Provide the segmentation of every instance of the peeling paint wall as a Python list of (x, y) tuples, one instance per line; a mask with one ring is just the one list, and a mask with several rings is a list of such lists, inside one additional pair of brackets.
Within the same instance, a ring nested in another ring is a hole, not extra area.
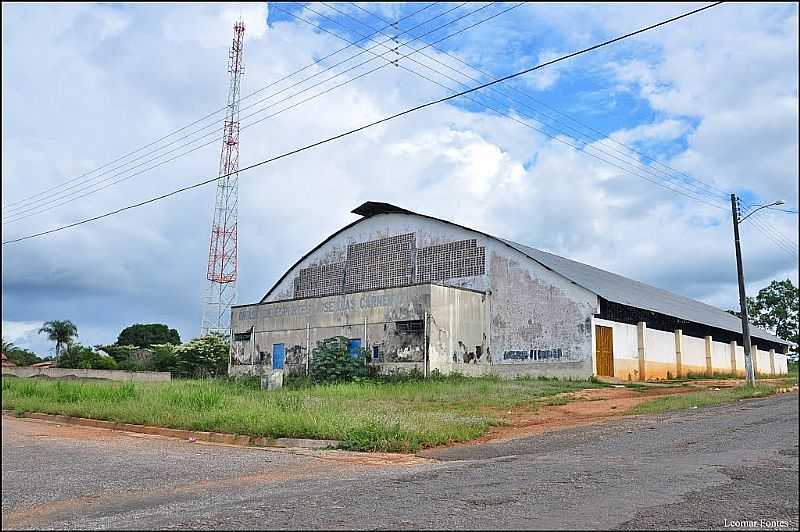
[[(451, 224), (410, 214), (388, 213), (367, 218), (333, 237), (294, 266), (265, 298), (263, 307), (279, 307), (287, 302), (298, 305), (340, 305), (338, 298), (368, 297), (383, 290), (291, 300), (300, 295), (325, 295), (338, 283), (344, 292), (405, 279), (435, 281), (436, 285), (416, 285), (385, 290), (414, 290), (416, 286), (428, 286), (427, 306), (414, 306), (413, 317), (367, 316), (369, 343), (362, 344), (372, 353), (377, 343), (376, 360), (386, 364), (410, 362), (423, 363), (419, 338), (407, 332), (400, 334), (394, 322), (404, 319), (421, 321), (434, 296), (438, 302), (431, 309), (431, 362), (428, 368), (474, 374), (495, 373), (587, 377), (592, 374), (592, 315), (597, 309), (597, 297), (500, 241)], [(328, 330), (309, 317), (318, 311), (312, 309), (297, 311), (298, 319), (256, 324), (255, 331), (282, 330), (290, 337), (307, 325), (312, 328), (309, 344), (312, 350), (316, 340), (347, 325), (363, 323), (365, 316), (340, 314), (340, 319)], [(252, 322), (247, 313), (234, 308), (235, 331), (245, 330)], [(256, 352), (267, 351), (277, 337), (273, 332), (268, 337), (256, 334)], [(247, 361), (246, 348), (237, 348), (236, 358)], [(385, 272), (369, 273), (383, 262), (387, 263)], [(466, 289), (450, 293), (437, 285)], [(364, 339), (351, 331), (345, 336)], [(299, 336), (290, 341), (302, 345)], [(404, 268), (407, 263), (412, 265), (412, 272)], [(503, 370), (508, 364), (516, 369)]]
[(300, 373), (305, 371), (308, 356), (321, 340), (335, 336), (357, 339), (378, 364), (410, 364), (409, 369), (423, 364), (424, 335), (410, 326), (408, 322), (421, 322), (430, 306), (430, 284), (342, 295), (233, 307), (233, 324), (234, 338), (243, 337), (244, 332), (253, 330), (252, 340), (234, 341), (232, 351), (235, 355), (231, 368), (231, 374), (254, 374), (263, 368), (272, 369), (274, 344), (283, 344), (285, 353), (284, 369), (289, 373)]
[(490, 328), (491, 362), (496, 365), (524, 365), (537, 374), (559, 376), (588, 377), (593, 373), (592, 360), (592, 318), (597, 309), (597, 299), (594, 294), (578, 286), (510, 248), (496, 246), (491, 249), (490, 273), (491, 277)]
[(486, 295), (482, 293), (434, 285), (431, 288), (431, 309), (428, 328), (430, 371), (438, 370), (443, 373), (457, 372), (484, 373), (491, 363), (490, 358), (488, 332), (486, 326)]

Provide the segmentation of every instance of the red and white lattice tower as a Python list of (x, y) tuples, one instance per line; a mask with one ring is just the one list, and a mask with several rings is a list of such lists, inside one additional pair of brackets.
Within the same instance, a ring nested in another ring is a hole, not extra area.
[(218, 182), (207, 268), (207, 278), (208, 284), (204, 298), (201, 336), (218, 333), (229, 336), (231, 306), (236, 302), (236, 288), (238, 268), (237, 251), (239, 141), (240, 89), (241, 77), (244, 71), (242, 59), (243, 47), (244, 23), (240, 20), (234, 24), (234, 35), (229, 54), (229, 86), (223, 138), (218, 175), (223, 177)]

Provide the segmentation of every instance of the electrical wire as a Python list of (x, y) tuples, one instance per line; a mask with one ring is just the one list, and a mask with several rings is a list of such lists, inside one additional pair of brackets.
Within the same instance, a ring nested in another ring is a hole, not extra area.
[[(691, 195), (692, 192), (702, 196), (703, 192), (698, 192), (690, 189), (689, 194), (680, 188), (676, 189), (660, 181), (659, 176), (651, 171), (651, 167), (646, 166), (634, 159), (635, 163), (641, 165), (642, 169), (650, 176), (655, 176), (656, 181), (638, 172), (636, 167), (629, 161), (617, 157), (594, 146), (587, 146), (583, 149), (579, 146), (517, 118), (497, 108), (465, 95), (465, 98), (513, 121), (539, 132), (556, 141), (571, 147), (577, 151), (593, 157), (611, 166), (651, 182), (668, 190), (679, 193), (697, 201), (703, 202), (712, 207), (722, 210), (727, 210), (727, 208), (710, 202), (703, 198)], [(313, 26), (342, 40), (349, 42), (349, 40), (306, 19), (287, 11), (286, 13), (301, 21)], [(457, 91), (414, 70), (398, 64), (402, 68), (422, 78), (453, 92)], [(465, 87), (465, 84), (431, 67), (412, 58), (411, 61)], [(623, 167), (606, 159), (586, 150), (588, 147), (635, 168), (632, 170), (628, 167)], [(310, 11), (343, 27), (344, 25), (310, 8), (306, 7)], [(284, 11), (279, 7), (273, 4), (273, 8)], [(496, 99), (483, 95), (493, 101), (497, 101)], [(426, 57), (431, 57), (421, 53)]]
[[(682, 176), (687, 180), (697, 183), (708, 189), (713, 194), (719, 194), (722, 200), (726, 202), (729, 192), (672, 167), (629, 146), (614, 139), (608, 134), (598, 130), (582, 122), (568, 114), (535, 98), (526, 92), (520, 90), (510, 84), (502, 84), (509, 90), (526, 98), (534, 103), (546, 108), (595, 133), (594, 137), (565, 124), (561, 121), (542, 111), (535, 110), (540, 114), (594, 141), (613, 143)], [(482, 70), (468, 63), (456, 55), (445, 50), (434, 46), (433, 49), (451, 58), (483, 76), (492, 77), (491, 73)], [(370, 11), (354, 2), (349, 3), (362, 11), (387, 23), (392, 23), (387, 19)], [(364, 24), (364, 23), (344, 12), (323, 2), (321, 3), (345, 16)], [(437, 59), (427, 56), (452, 70), (456, 70)], [(521, 103), (509, 96), (504, 94), (509, 99)], [(502, 93), (496, 88), (492, 90)], [(400, 20), (396, 21), (399, 25)]]
[(153, 203), (186, 191), (203, 186), (234, 174), (245, 172), (251, 169), (300, 153), (404, 116), (454, 99), (479, 90), (529, 73), (632, 37), (696, 14), (720, 5), (722, 1), (713, 3), (634, 31), (540, 64), (496, 79), (458, 93), (424, 103), (355, 128), (247, 166), (235, 172), (221, 176), (214, 177), (170, 192), (93, 217), (45, 231), (24, 236), (2, 242), (3, 245), (19, 242), (64, 230), (73, 227), (101, 219), (148, 204)]
[[(29, 207), (26, 211), (9, 215), (3, 222), (9, 224), (37, 215), (103, 190), (115, 184), (139, 175), (220, 140), (222, 137), (215, 138), (208, 142), (189, 150), (146, 169), (116, 180), (108, 184), (90, 191), (85, 194), (81, 193), (110, 180), (202, 140), (212, 135), (217, 135), (217, 131), (212, 131), (200, 137), (120, 172), (56, 199), (34, 207)], [(278, 101), (242, 117), (242, 121), (284, 102), (370, 62), (377, 58), (392, 52), (390, 51), (360, 63)], [(381, 69), (389, 65), (382, 65), (323, 91), (274, 113), (239, 128), (244, 129), (289, 110)], [(492, 2), (458, 17), (429, 31), (422, 35), (407, 42), (412, 42), (461, 20), (496, 3)], [(435, 41), (440, 42), (462, 33), (520, 5), (519, 4), (470, 25)], [(466, 4), (463, 3), (412, 28), (414, 29), (459, 8)], [(324, 72), (372, 49), (378, 44), (328, 68)], [(410, 55), (429, 46), (429, 45), (414, 51)], [(172, 143), (162, 146), (159, 150), (177, 142)], [(252, 104), (243, 109), (247, 109), (256, 104)], [(305, 80), (288, 87), (290, 88)], [(207, 126), (197, 131), (211, 127)]]
[[(209, 113), (189, 124), (171, 132), (154, 141), (80, 175), (54, 186), (41, 191), (33, 195), (13, 201), (3, 205), (3, 209), (22, 203), (26, 203), (30, 200), (48, 192), (57, 189), (109, 166), (158, 143), (218, 113), (227, 109), (227, 105)], [(353, 45), (348, 45), (333, 52), (311, 63), (242, 97), (240, 100), (245, 100), (295, 75), (308, 69), (345, 50)], [(441, 2), (433, 2), (399, 19), (397, 21), (406, 20), (440, 3)], [(390, 27), (394, 27), (394, 24), (389, 24), (385, 29)]]

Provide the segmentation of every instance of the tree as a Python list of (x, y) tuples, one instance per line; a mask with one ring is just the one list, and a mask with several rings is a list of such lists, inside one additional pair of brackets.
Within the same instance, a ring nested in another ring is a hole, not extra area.
[(49, 340), (56, 342), (56, 349), (55, 358), (57, 362), (64, 347), (72, 343), (73, 339), (78, 336), (78, 331), (76, 326), (69, 320), (55, 320), (45, 322), (39, 330), (39, 334), (47, 334)]
[(362, 349), (355, 357), (348, 351), (348, 337), (338, 336), (320, 341), (312, 352), (312, 359), (309, 370), (310, 376), (313, 381), (319, 383), (330, 383), (350, 381), (357, 377), (367, 377), (368, 370), (366, 359), (366, 351)]
[(130, 345), (144, 348), (149, 347), (154, 344), (168, 344), (179, 345), (181, 341), (178, 331), (175, 329), (169, 329), (167, 325), (161, 324), (135, 324), (122, 330), (115, 345), (122, 346), (128, 346)]
[(90, 369), (116, 369), (117, 365), (114, 359), (108, 356), (103, 355), (96, 351), (80, 344), (70, 344), (57, 362), (57, 367), (67, 368)]
[(3, 338), (2, 341), (2, 352), (5, 353), (17, 348), (13, 342), (7, 341)]
[(154, 353), (152, 359), (152, 369), (155, 371), (162, 371), (177, 372), (177, 365), (178, 359), (176, 351), (176, 346), (171, 344), (154, 344), (150, 346)]
[(800, 335), (798, 331), (798, 308), (800, 304), (800, 288), (794, 286), (790, 278), (782, 281), (773, 280), (770, 285), (760, 290), (756, 296), (747, 298), (748, 318), (757, 326), (773, 331), (775, 335), (796, 345), (800, 342)]
[(11, 342), (2, 339), (2, 351), (6, 356), (8, 360), (18, 366), (28, 366), (41, 361), (40, 357), (27, 349), (18, 347)]
[(178, 374), (183, 377), (211, 377), (227, 374), (229, 355), (229, 346), (225, 338), (219, 335), (211, 335), (195, 339), (174, 348), (176, 359), (175, 363)]

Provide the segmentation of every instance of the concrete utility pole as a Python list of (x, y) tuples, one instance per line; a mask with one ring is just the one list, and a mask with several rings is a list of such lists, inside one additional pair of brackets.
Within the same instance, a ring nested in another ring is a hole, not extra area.
[(740, 244), (738, 202), (735, 194), (731, 194), (731, 199), (737, 266), (741, 317), (745, 366), (747, 385), (755, 385), (755, 378), (751, 355), (751, 338), (750, 338), (748, 317), (743, 268)]
[(731, 194), (731, 200), (736, 252), (741, 313), (745, 367), (748, 385), (755, 385), (755, 378), (753, 360), (750, 353), (752, 349), (746, 303), (746, 297), (740, 244), (739, 227), (740, 223), (757, 212), (762, 209), (780, 205), (784, 203), (781, 199), (772, 203), (764, 205), (751, 205), (749, 213), (742, 219), (738, 199), (735, 194)]

